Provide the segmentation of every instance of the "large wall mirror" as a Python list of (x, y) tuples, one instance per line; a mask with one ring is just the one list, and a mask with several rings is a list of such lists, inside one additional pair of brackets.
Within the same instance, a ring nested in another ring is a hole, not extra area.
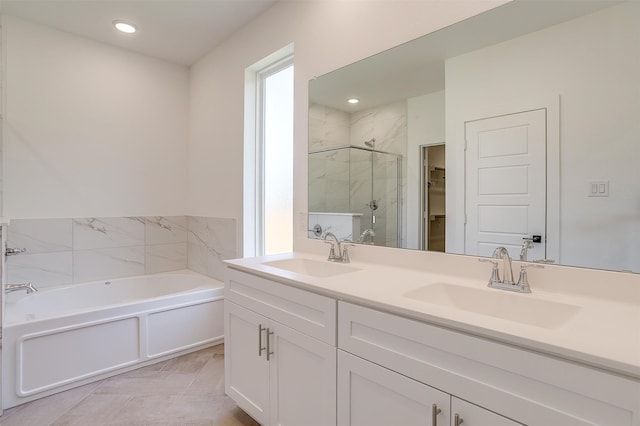
[(321, 238), (326, 231), (357, 243), (485, 256), (490, 256), (497, 245), (507, 247), (513, 259), (640, 273), (640, 24), (640, 1), (543, 1), (517, 0), (490, 11), (314, 79), (309, 84), (309, 238)]

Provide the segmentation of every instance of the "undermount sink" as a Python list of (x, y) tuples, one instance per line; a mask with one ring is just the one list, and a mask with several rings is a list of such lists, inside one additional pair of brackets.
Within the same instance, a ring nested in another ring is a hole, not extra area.
[(525, 294), (514, 294), (499, 290), (478, 289), (445, 283), (435, 283), (405, 293), (404, 297), (427, 303), (455, 308), (461, 310), (539, 327), (551, 329), (559, 327), (571, 319), (582, 308), (578, 306), (533, 298)]
[(322, 261), (299, 258), (272, 261), (263, 263), (263, 265), (273, 267), (295, 273), (315, 277), (329, 277), (358, 271), (361, 269), (341, 264), (333, 263), (326, 261)]

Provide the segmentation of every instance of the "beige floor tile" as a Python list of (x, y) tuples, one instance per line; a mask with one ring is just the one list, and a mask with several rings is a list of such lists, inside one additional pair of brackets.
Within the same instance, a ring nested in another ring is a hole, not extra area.
[(58, 426), (76, 425), (81, 426), (87, 425), (87, 419), (91, 419), (92, 425), (103, 424), (112, 421), (115, 417), (125, 406), (132, 397), (128, 395), (94, 394), (87, 397), (68, 411), (61, 417), (52, 424)]
[(6, 426), (13, 425), (30, 426), (49, 425), (101, 386), (104, 381), (100, 381), (69, 390), (30, 402), (4, 411), (3, 415), (0, 419), (0, 425)]
[(162, 371), (165, 371), (190, 374), (188, 373), (198, 373), (204, 366), (211, 357), (211, 353), (203, 354), (198, 352), (174, 358), (170, 360), (163, 366)]
[(214, 355), (202, 368), (191, 385), (186, 390), (185, 395), (200, 395), (215, 396), (224, 395), (224, 359), (222, 355)]
[(205, 397), (164, 395), (154, 395), (152, 396), (136, 397), (132, 398), (113, 420), (113, 424), (212, 424), (218, 414), (220, 407), (216, 404), (212, 404), (211, 398)]
[(225, 396), (222, 399), (222, 405), (217, 418), (213, 421), (215, 426), (260, 426), (258, 422), (257, 422), (245, 412), (238, 408), (234, 401)]
[(119, 394), (152, 396), (155, 395), (182, 395), (195, 379), (197, 374), (187, 374), (159, 371), (154, 376), (140, 377), (124, 377), (116, 376), (106, 380), (104, 384), (95, 392), (98, 394)]
[(159, 371), (161, 371), (168, 361), (162, 361), (157, 363), (130, 371), (122, 374), (118, 375), (118, 377), (127, 377), (125, 378), (136, 377), (136, 378), (153, 376)]
[(0, 416), (0, 425), (5, 426), (47, 426), (51, 425), (51, 420), (49, 416), (45, 415), (45, 416), (28, 415), (22, 414), (24, 415), (6, 417), (6, 415)]
[(0, 420), (1, 426), (212, 426), (259, 426), (253, 419), (237, 407), (231, 399), (224, 395), (224, 345), (219, 345), (207, 349), (166, 361), (29, 403), (7, 410)]

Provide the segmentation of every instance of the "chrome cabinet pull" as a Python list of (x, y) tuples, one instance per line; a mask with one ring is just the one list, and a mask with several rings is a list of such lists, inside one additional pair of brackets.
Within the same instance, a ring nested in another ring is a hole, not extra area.
[(258, 338), (259, 344), (259, 351), (258, 355), (259, 357), (262, 356), (262, 351), (266, 349), (268, 348), (263, 347), (262, 342), (262, 332), (266, 330), (267, 330), (267, 328), (263, 328), (261, 324), (259, 324), (259, 340)]
[(463, 423), (463, 419), (458, 415), (460, 414), (455, 414), (454, 419), (454, 426), (459, 426)]
[(266, 346), (266, 358), (268, 362), (270, 360), (270, 356), (274, 354), (275, 353), (271, 351), (270, 340), (270, 336), (274, 334), (275, 333), (268, 328), (266, 330), (267, 334), (266, 339), (267, 339)]
[(436, 404), (433, 404), (432, 407), (432, 426), (437, 426), (437, 416), (441, 413), (441, 409), (438, 408)]

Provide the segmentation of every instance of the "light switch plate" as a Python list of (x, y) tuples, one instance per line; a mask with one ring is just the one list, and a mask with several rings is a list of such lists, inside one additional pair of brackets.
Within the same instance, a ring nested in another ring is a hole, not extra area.
[(588, 197), (609, 197), (609, 181), (589, 181), (588, 186)]

